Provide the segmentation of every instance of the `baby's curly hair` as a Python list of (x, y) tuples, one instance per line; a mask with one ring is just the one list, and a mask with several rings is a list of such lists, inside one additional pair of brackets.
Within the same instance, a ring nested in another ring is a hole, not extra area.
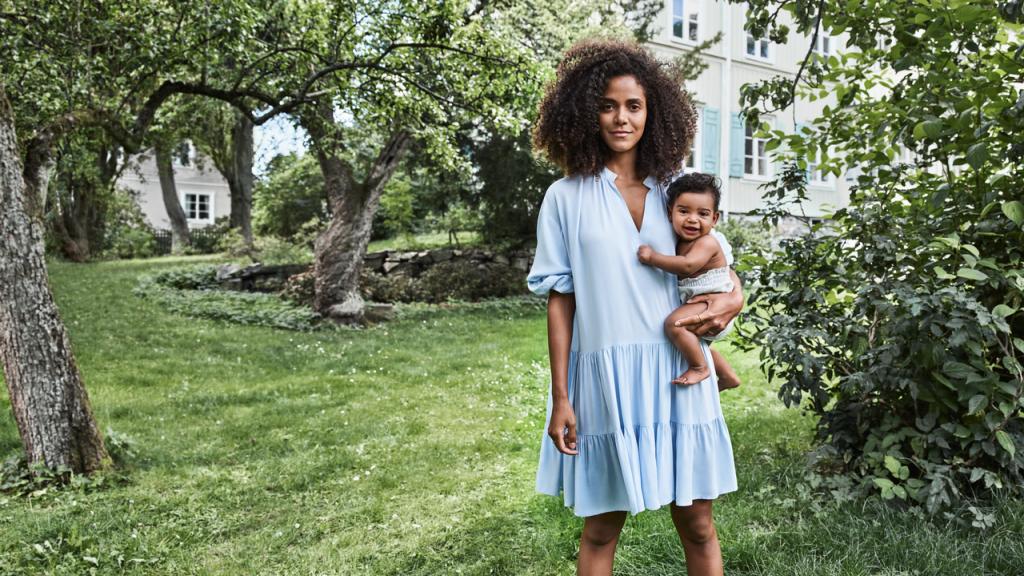
[(650, 53), (636, 43), (603, 39), (582, 41), (571, 47), (565, 54), (557, 69), (556, 79), (548, 87), (539, 109), (539, 117), (532, 136), (535, 148), (542, 151), (568, 175), (600, 173), (610, 151), (600, 136), (599, 117), (599, 103), (610, 80), (618, 76), (633, 75), (644, 90), (648, 110), (644, 132), (638, 144), (637, 169), (639, 174), (651, 175), (664, 183), (680, 171), (685, 155), (689, 153), (696, 127), (696, 111), (690, 97), (681, 87), (681, 81)]

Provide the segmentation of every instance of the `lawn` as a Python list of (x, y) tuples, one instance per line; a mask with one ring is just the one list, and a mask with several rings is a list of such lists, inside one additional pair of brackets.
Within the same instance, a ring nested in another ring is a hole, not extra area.
[[(555, 499), (533, 493), (533, 477), (542, 428), (547, 375), (544, 313), (528, 307), (492, 306), (412, 309), (392, 323), (367, 329), (298, 333), (175, 317), (130, 294), (139, 275), (180, 263), (178, 259), (51, 266), (52, 280), (100, 425), (134, 441), (124, 479), (93, 489), (73, 489), (30, 497), (0, 495), (0, 574), (417, 574), (572, 574), (581, 522)], [(812, 422), (798, 411), (784, 409), (758, 371), (756, 355), (728, 351), (747, 383), (722, 399), (736, 451), (740, 490), (715, 504), (727, 573), (748, 575), (1019, 574), (1024, 563), (1024, 505), (1014, 500), (998, 503), (995, 527), (982, 533), (941, 518), (926, 520), (874, 501), (816, 505), (800, 491)], [(644, 513), (627, 521), (616, 565), (617, 575), (685, 574), (681, 549), (666, 511)], [(0, 455), (18, 451), (18, 437), (5, 394), (0, 407)]]

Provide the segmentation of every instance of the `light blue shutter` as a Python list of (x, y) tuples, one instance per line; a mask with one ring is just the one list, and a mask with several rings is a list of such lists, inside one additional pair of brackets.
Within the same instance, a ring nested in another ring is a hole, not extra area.
[(743, 121), (738, 113), (733, 113), (731, 120), (730, 143), (730, 152), (729, 175), (732, 177), (743, 177), (744, 143), (745, 134)]
[(720, 129), (719, 110), (714, 108), (705, 107), (703, 116), (702, 171), (709, 174), (719, 174), (718, 162), (720, 143)]

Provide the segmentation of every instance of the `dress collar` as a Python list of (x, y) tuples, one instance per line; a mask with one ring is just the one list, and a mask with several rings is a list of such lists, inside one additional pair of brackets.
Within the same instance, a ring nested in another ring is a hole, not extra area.
[[(601, 176), (610, 184), (614, 186), (615, 181), (618, 175), (605, 165), (601, 171)], [(656, 178), (652, 175), (648, 175), (643, 181), (644, 186), (651, 190), (655, 188), (657, 184)]]

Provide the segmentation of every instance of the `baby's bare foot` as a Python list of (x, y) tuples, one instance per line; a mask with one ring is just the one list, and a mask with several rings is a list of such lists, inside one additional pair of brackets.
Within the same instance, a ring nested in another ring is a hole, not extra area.
[(697, 384), (708, 378), (710, 375), (710, 368), (705, 364), (704, 366), (692, 366), (680, 376), (672, 381), (673, 384), (682, 385), (688, 385)]

